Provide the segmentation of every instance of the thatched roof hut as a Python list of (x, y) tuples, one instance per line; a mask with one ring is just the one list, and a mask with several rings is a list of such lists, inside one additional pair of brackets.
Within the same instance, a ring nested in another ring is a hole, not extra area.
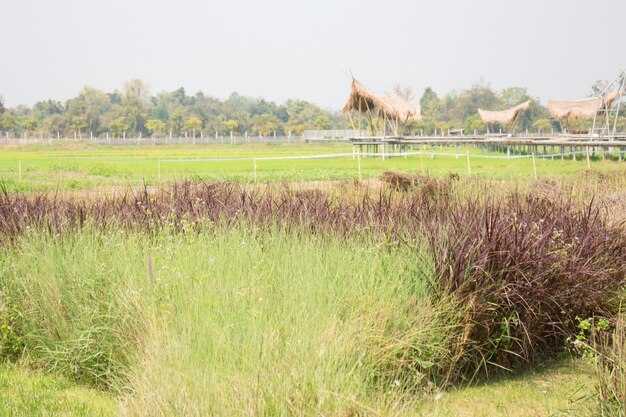
[(557, 100), (552, 99), (547, 101), (547, 106), (552, 116), (558, 119), (571, 119), (593, 118), (597, 111), (603, 107), (610, 108), (616, 100), (622, 96), (623, 90), (615, 91), (607, 95), (603, 102), (597, 97), (573, 101)]
[(349, 96), (347, 101), (342, 110), (344, 115), (350, 116), (350, 112), (354, 111), (361, 115), (365, 114), (370, 117), (374, 117), (384, 122), (388, 122), (392, 127), (396, 134), (398, 134), (399, 126), (404, 124), (411, 120), (416, 121), (421, 121), (421, 115), (420, 108), (409, 103), (402, 98), (396, 95), (388, 95), (380, 96), (373, 93), (356, 80), (353, 79)]
[(491, 123), (497, 123), (506, 124), (515, 121), (520, 113), (530, 107), (530, 100), (529, 100), (510, 108), (505, 110), (499, 111), (490, 111), (486, 110), (478, 109), (478, 113), (482, 119), (484, 123), (488, 124)]

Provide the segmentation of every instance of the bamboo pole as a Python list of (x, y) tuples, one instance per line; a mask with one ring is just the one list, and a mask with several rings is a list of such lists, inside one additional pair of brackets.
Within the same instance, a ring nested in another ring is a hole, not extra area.
[(359, 95), (359, 106), (358, 110), (359, 118), (358, 125), (359, 123), (359, 136), (362, 129), (362, 118), (361, 109), (362, 103), (362, 99)]

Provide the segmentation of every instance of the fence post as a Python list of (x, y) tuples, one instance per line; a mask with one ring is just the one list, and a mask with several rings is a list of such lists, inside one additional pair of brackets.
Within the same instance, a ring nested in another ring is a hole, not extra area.
[(359, 151), (357, 155), (357, 159), (358, 173), (359, 181), (363, 180), (362, 179), (361, 170), (361, 152)]
[(254, 170), (254, 183), (256, 186), (257, 182), (257, 167), (256, 158), (253, 158)]
[(472, 177), (471, 176), (471, 170), (470, 161), (469, 150), (466, 151), (467, 157), (467, 162), (468, 172), (468, 176)]
[(537, 172), (535, 157), (535, 155), (536, 154), (532, 153), (532, 159), (534, 174), (534, 179), (536, 180), (538, 179)]

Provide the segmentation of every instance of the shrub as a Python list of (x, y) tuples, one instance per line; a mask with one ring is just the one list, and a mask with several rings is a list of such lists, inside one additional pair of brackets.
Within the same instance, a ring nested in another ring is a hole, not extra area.
[(607, 226), (591, 204), (585, 212), (577, 212), (569, 201), (560, 199), (552, 201), (514, 194), (504, 202), (466, 203), (452, 210), (445, 219), (430, 223), (428, 235), (435, 261), (436, 283), (441, 291), (463, 301), (470, 313), (468, 336), (462, 347), (463, 355), (458, 365), (460, 375), (471, 378), (479, 373), (488, 373), (497, 368), (513, 369), (533, 364), (542, 358), (553, 356), (562, 350), (567, 337), (576, 332), (576, 318), (597, 315), (611, 316), (615, 310), (612, 300), (626, 282), (626, 236), (618, 229)]

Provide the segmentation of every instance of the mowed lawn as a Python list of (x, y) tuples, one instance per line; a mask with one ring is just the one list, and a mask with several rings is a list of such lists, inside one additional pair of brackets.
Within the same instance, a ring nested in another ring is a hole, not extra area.
[[(159, 182), (185, 179), (216, 180), (229, 180), (252, 183), (255, 179), (260, 182), (334, 180), (378, 177), (383, 171), (418, 172), (440, 177), (453, 173), (499, 179), (534, 179), (535, 173), (539, 177), (565, 175), (589, 169), (586, 159), (535, 158), (534, 166), (532, 159), (483, 159), (479, 148), (461, 148), (458, 156), (455, 148), (416, 148), (411, 152), (424, 151), (425, 155), (398, 156), (384, 159), (377, 157), (353, 158), (351, 144), (252, 144), (230, 145), (140, 145), (108, 146), (83, 143), (67, 143), (50, 145), (0, 146), (0, 180), (10, 190), (53, 190), (92, 189), (126, 185), (155, 184)], [(626, 169), (626, 163), (610, 158), (595, 157), (588, 162), (593, 170)], [(322, 155), (329, 157), (305, 159), (293, 158), (298, 156), (309, 157)], [(289, 157), (294, 159), (263, 159)], [(505, 156), (493, 153), (489, 156)]]

